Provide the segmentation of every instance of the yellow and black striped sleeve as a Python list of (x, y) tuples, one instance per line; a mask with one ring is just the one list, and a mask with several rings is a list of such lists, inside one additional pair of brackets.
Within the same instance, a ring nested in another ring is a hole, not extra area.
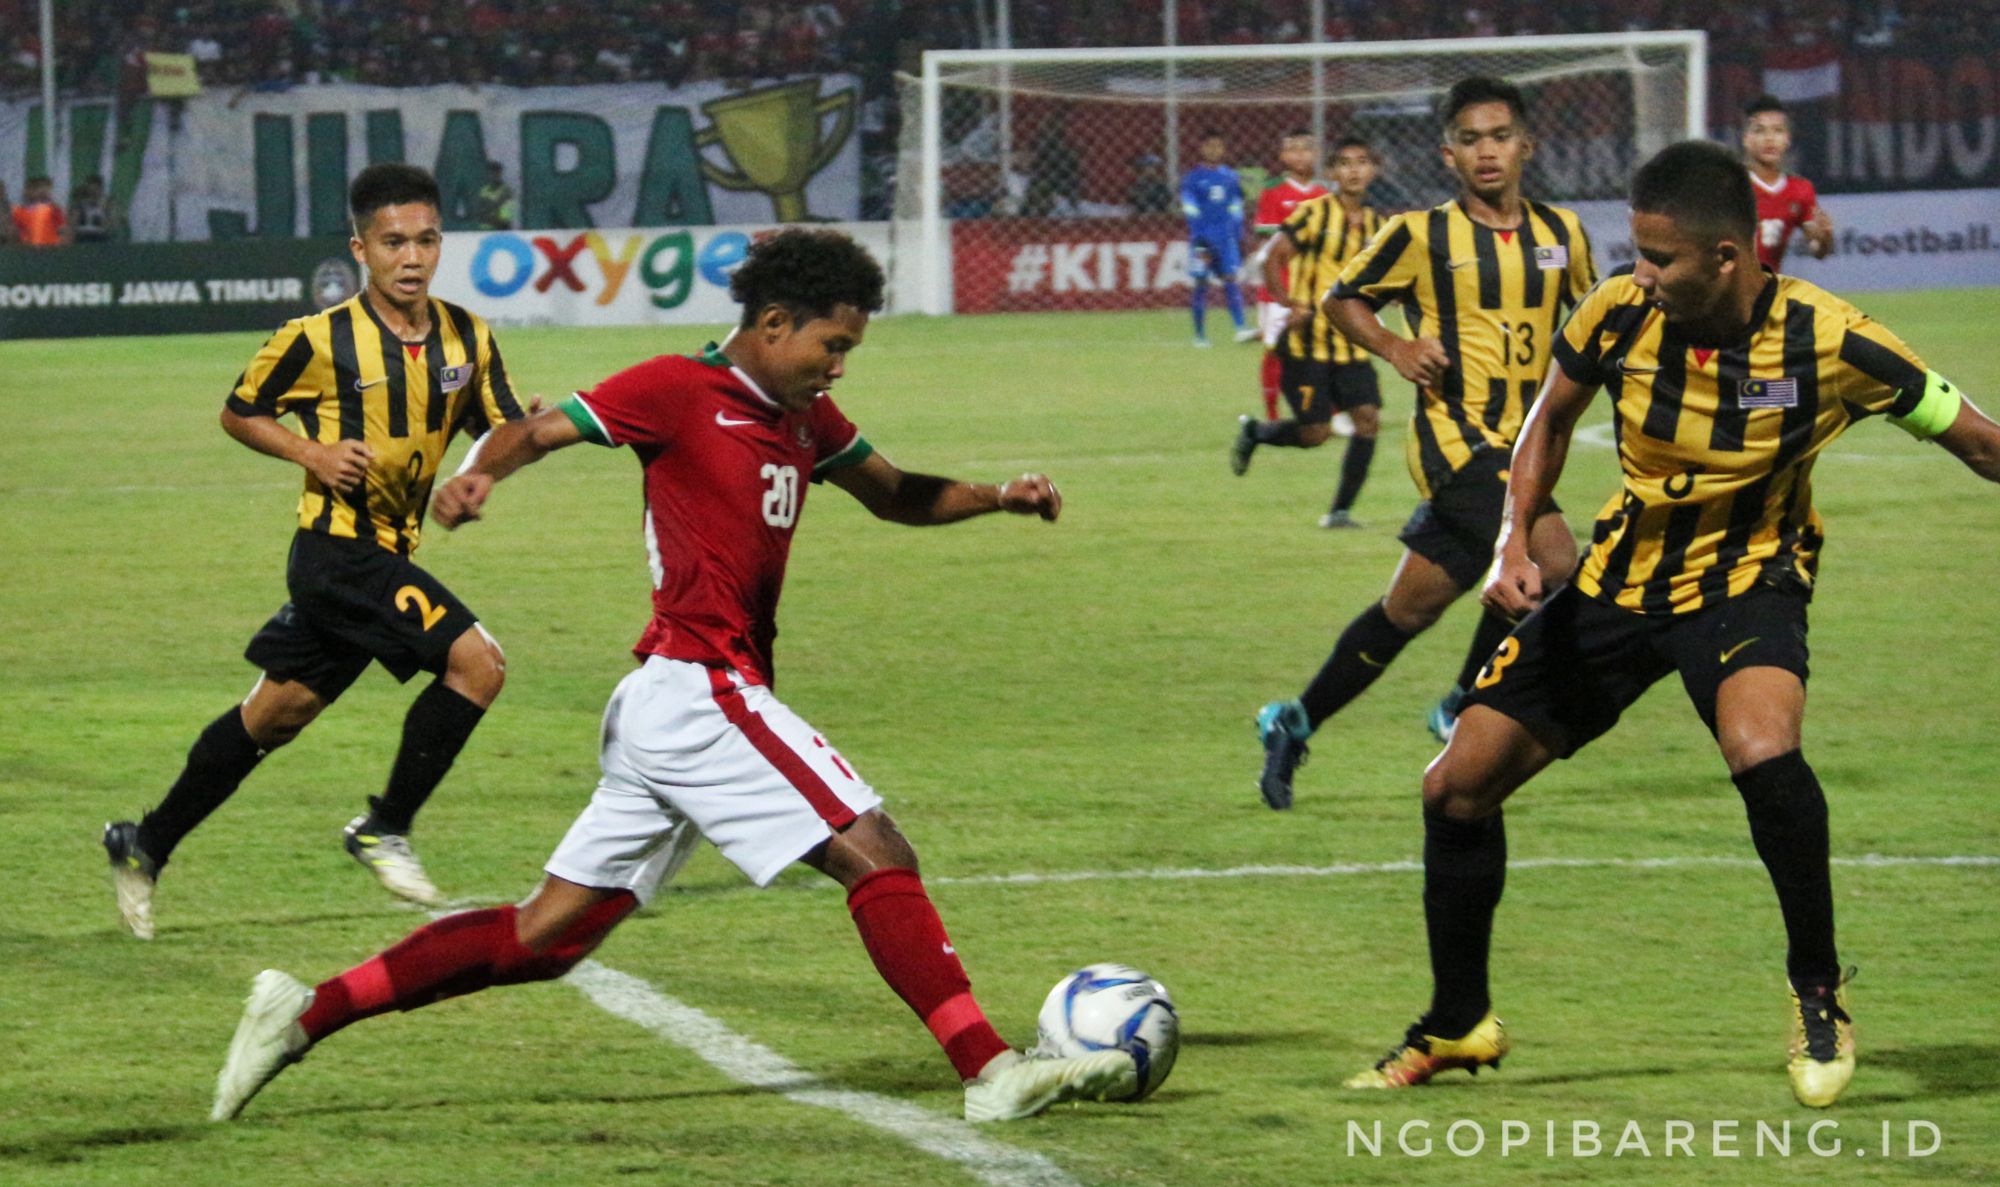
[[(1617, 377), (1607, 363), (1619, 355), (1619, 345), (1641, 326), (1648, 310), (1643, 292), (1631, 282), (1629, 267), (1614, 273), (1587, 291), (1553, 342), (1554, 361), (1571, 381), (1593, 387), (1615, 382)], [(1572, 269), (1571, 282), (1576, 278)]]
[(477, 368), (476, 397), (466, 403), (461, 422), (462, 427), (474, 436), (480, 436), (497, 424), (521, 419), (526, 415), (523, 406), (514, 393), (496, 337), (483, 319), (468, 314), (476, 349), (472, 352)]
[(1405, 300), (1413, 294), (1419, 279), (1427, 265), (1428, 236), (1418, 230), (1423, 213), (1398, 215), (1382, 226), (1373, 239), (1346, 264), (1330, 294), (1337, 299), (1363, 299), (1376, 309), (1395, 301)]
[(1572, 211), (1563, 210), (1558, 217), (1571, 224), (1571, 239), (1569, 261), (1566, 271), (1567, 287), (1564, 304), (1576, 307), (1595, 286), (1598, 281), (1589, 237), (1579, 218)]
[(310, 319), (302, 318), (287, 322), (262, 346), (238, 380), (225, 405), (238, 415), (275, 417), (315, 405), (330, 382), (332, 364), (325, 351), (317, 349), (309, 329)]
[(1326, 233), (1328, 204), (1324, 199), (1311, 199), (1301, 203), (1293, 209), (1280, 226), (1279, 232), (1285, 235), (1300, 251), (1310, 251), (1321, 243)]
[(1855, 419), (1882, 413), (1896, 419), (1910, 414), (1922, 399), (1930, 378), (1925, 363), (1891, 331), (1863, 315), (1846, 327), (1839, 350), (1841, 369), (1840, 394)]

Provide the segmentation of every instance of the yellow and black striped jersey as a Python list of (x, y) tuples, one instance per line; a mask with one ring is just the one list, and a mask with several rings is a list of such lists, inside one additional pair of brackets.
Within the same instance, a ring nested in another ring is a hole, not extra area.
[(1319, 306), (1321, 297), (1334, 286), (1346, 264), (1374, 237), (1384, 223), (1380, 213), (1364, 205), (1352, 219), (1336, 194), (1328, 194), (1299, 203), (1279, 229), (1297, 249), (1289, 262), (1289, 302), (1311, 306), (1314, 315), (1304, 320), (1293, 319), (1281, 343), (1289, 357), (1343, 365), (1370, 361), (1366, 352), (1339, 333)]
[(373, 538), (384, 548), (406, 555), (416, 547), (431, 488), (450, 438), (461, 428), (478, 437), (499, 421), (522, 418), (494, 337), (482, 319), (455, 305), (432, 297), (432, 329), (423, 344), (404, 343), (383, 324), (362, 293), (328, 310), (287, 322), (259, 350), (227, 399), (228, 408), (242, 416), (297, 415), (304, 436), (328, 445), (340, 440), (364, 440), (374, 454), (363, 487), (352, 495), (333, 494), (308, 470), (298, 511), (301, 528), (341, 538)]
[(1406, 451), (1411, 474), (1425, 498), (1483, 448), (1510, 449), (1549, 365), (1551, 343), (1564, 310), (1576, 304), (1596, 280), (1588, 238), (1580, 221), (1570, 210), (1524, 200), (1521, 226), (1503, 232), (1471, 220), (1459, 201), (1395, 216), (1345, 268), (1332, 292), (1338, 298), (1364, 298), (1377, 308), (1394, 301), (1403, 305), (1413, 337), (1437, 337), (1452, 363), (1436, 388), (1420, 388)]
[(1811, 474), (1819, 453), (1857, 419), (1879, 413), (1902, 416), (1914, 409), (1926, 386), (1926, 365), (1895, 336), (1844, 301), (1803, 280), (1769, 274), (1743, 339), (1704, 350), (1685, 340), (1633, 281), (1629, 268), (1609, 277), (1583, 301), (1556, 342), (1557, 363), (1571, 380), (1612, 390), (1623, 488), (1600, 509), (1590, 548), (1574, 580), (1581, 593), (1647, 615), (1697, 611), (1767, 581), (1810, 589), (1824, 537), (1812, 503)]

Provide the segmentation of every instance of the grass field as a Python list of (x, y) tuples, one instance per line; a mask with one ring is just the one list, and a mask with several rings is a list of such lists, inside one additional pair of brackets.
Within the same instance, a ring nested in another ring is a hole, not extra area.
[[(280, 602), (297, 473), (227, 441), (213, 415), (256, 335), (0, 345), (0, 558), (0, 804), (10, 894), (0, 917), (0, 1184), (692, 1184), (1401, 1184), (1431, 1172), (1468, 1183), (2000, 1180), (2000, 929), (2000, 750), (1996, 750), (2000, 498), (1945, 455), (1872, 421), (1838, 444), (1818, 471), (1830, 542), (1815, 614), (1807, 750), (1827, 787), (1839, 859), (1984, 857), (1984, 864), (1853, 863), (1835, 870), (1843, 956), (1854, 963), (1862, 1065), (1844, 1101), (1824, 1116), (1795, 1106), (1783, 1075), (1782, 927), (1721, 760), (1672, 680), (1650, 694), (1612, 735), (1525, 789), (1509, 806), (1513, 872), (1496, 934), (1495, 989), (1517, 1046), (1504, 1071), (1386, 1098), (1341, 1091), (1338, 1081), (1379, 1054), (1427, 1001), (1415, 788), (1434, 749), (1420, 716), (1456, 671), (1473, 617), (1463, 605), (1318, 738), (1292, 813), (1271, 814), (1256, 797), (1255, 707), (1303, 685), (1337, 632), (1386, 582), (1413, 495), (1401, 465), (1403, 395), (1351, 534), (1316, 530), (1339, 454), (1265, 451), (1240, 481), (1223, 464), (1235, 414), (1254, 404), (1252, 350), (1189, 351), (1180, 314), (881, 321), (853, 360), (842, 407), (902, 466), (986, 479), (1046, 467), (1069, 500), (1061, 524), (994, 519), (927, 533), (877, 524), (832, 487), (815, 488), (794, 553), (778, 656), (780, 691), (879, 787), (913, 841), (989, 1014), (1020, 1043), (1048, 986), (1092, 959), (1140, 963), (1177, 993), (1187, 1040), (1173, 1079), (1144, 1105), (1067, 1110), (959, 1140), (957, 1084), (928, 1036), (873, 973), (831, 884), (803, 871), (758, 894), (709, 851), (596, 956), (837, 1088), (912, 1103), (944, 1134), (924, 1146), (799, 1093), (750, 1086), (560, 982), (501, 990), (354, 1027), (275, 1083), (236, 1125), (207, 1124), (209, 1093), (250, 976), (273, 965), (317, 981), (421, 924), (342, 854), (338, 829), (384, 778), (408, 689), (376, 670), (183, 845), (160, 887), (158, 940), (137, 943), (117, 926), (96, 831), (158, 799), (197, 730), (251, 684), (241, 645)], [(633, 458), (577, 449), (503, 486), (483, 524), (428, 540), (418, 558), (463, 596), (508, 649), (510, 685), (420, 822), (417, 843), (439, 885), (465, 904), (517, 898), (592, 788), (597, 718), (648, 612)], [(1866, 305), (1967, 390), (2000, 409), (1989, 291), (1870, 296)], [(698, 347), (700, 332), (542, 330), (503, 335), (520, 387), (561, 394), (647, 354)], [(1580, 444), (1559, 493), (1579, 530), (1616, 481), (1611, 451)], [(1572, 1122), (1602, 1126), (1602, 1154), (1572, 1158)], [(1793, 1129), (1790, 1158), (1755, 1143), (1758, 1122)], [(1693, 1146), (1667, 1150), (1671, 1121), (1692, 1123)], [(1108, 875), (1069, 881), (1000, 881), (1019, 873)], [(1648, 1147), (1612, 1158), (1629, 1121)], [(1239, 871), (1234, 876), (1148, 879), (1160, 870)]]

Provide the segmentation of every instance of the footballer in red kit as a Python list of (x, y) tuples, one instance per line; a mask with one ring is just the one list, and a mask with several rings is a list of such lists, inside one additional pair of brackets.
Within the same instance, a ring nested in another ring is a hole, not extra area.
[(1808, 179), (1784, 172), (1784, 160), (1791, 144), (1790, 120), (1780, 100), (1763, 94), (1746, 105), (1742, 145), (1757, 204), (1758, 229), (1756, 247), (1760, 264), (1779, 272), (1793, 232), (1800, 231), (1813, 258), (1825, 258), (1832, 250), (1832, 219), (1818, 203), (1815, 187)]
[[(730, 667), (758, 684), (771, 684), (776, 611), (789, 548), (808, 482), (868, 458), (873, 449), (824, 393), (801, 412), (783, 408), (713, 345), (697, 356), (662, 356), (620, 372), (567, 405), (586, 441), (635, 449), (644, 465), (647, 557), (655, 579), (654, 615), (634, 650), (642, 660), (648, 655)], [(757, 516), (727, 515), (727, 508), (757, 508)]]
[(827, 395), (883, 301), (884, 273), (864, 249), (837, 231), (791, 228), (757, 241), (730, 280), (743, 319), (727, 340), (692, 357), (659, 357), (628, 369), (544, 413), (498, 428), (474, 464), (437, 491), (431, 514), (446, 529), (480, 518), (495, 483), (556, 450), (584, 442), (633, 449), (642, 464), (646, 506), (642, 532), (654, 584), (652, 617), (635, 650), (642, 662), (618, 684), (604, 715), (597, 789), (545, 865), (545, 879), (523, 903), (447, 915), (359, 965), (311, 987), (276, 969), (258, 974), (219, 1079), (211, 1119), (230, 1120), (277, 1074), (343, 1027), (393, 1009), (408, 1010), (489, 987), (562, 977), (676, 872), (703, 839), (761, 887), (798, 862), (840, 882), (861, 943), (881, 976), (923, 1022), (962, 1080), (967, 1121), (1026, 1118), (1059, 1101), (1131, 1096), (1139, 1082), (1132, 1054), (1110, 1049), (1070, 1058), (1013, 1050), (993, 1030), (917, 871), (917, 855), (856, 769), (771, 691), (775, 615), (792, 537), (808, 483), (822, 480), (844, 489), (879, 519), (916, 526), (949, 523), (996, 511), (1056, 520), (1062, 497), (1046, 476), (1032, 473), (994, 486), (901, 471), (868, 444)]
[(1267, 420), (1277, 420), (1281, 386), (1281, 365), (1275, 347), (1290, 321), (1290, 307), (1284, 292), (1274, 292), (1262, 281), (1264, 260), (1275, 242), (1276, 233), (1300, 203), (1329, 193), (1317, 176), (1318, 154), (1311, 133), (1297, 128), (1281, 138), (1279, 155), (1284, 174), (1259, 197), (1253, 231), (1264, 243), (1252, 258), (1252, 269), (1261, 277), (1257, 295), (1260, 333), (1265, 349), (1260, 366), (1260, 388)]

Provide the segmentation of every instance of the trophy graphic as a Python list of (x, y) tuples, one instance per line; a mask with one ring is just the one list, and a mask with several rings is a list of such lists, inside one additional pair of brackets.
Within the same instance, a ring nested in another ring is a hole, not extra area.
[[(694, 138), (698, 149), (719, 144), (735, 168), (721, 166), (702, 156), (699, 169), (708, 181), (734, 191), (758, 190), (770, 196), (778, 222), (811, 221), (805, 195), (805, 184), (835, 156), (851, 134), (857, 94), (850, 88), (820, 98), (818, 79), (803, 79), (708, 102), (701, 107), (712, 123)], [(832, 134), (822, 139), (822, 121), (829, 112), (836, 116)]]

